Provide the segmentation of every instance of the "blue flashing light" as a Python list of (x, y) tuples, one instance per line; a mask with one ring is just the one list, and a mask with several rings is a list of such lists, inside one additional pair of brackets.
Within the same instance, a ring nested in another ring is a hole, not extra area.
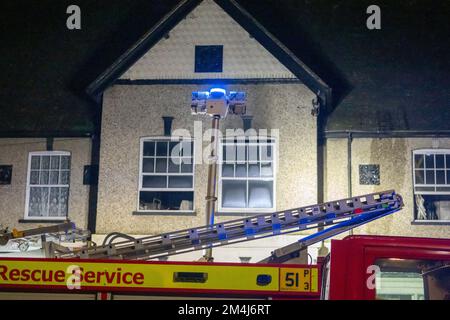
[(226, 90), (222, 88), (212, 88), (210, 91), (210, 93), (219, 92), (224, 94), (225, 96), (226, 94)]

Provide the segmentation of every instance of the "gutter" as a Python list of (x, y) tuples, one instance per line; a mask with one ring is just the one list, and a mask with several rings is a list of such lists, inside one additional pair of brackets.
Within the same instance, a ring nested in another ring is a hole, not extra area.
[(353, 138), (423, 138), (450, 137), (450, 130), (379, 130), (375, 131), (353, 130), (325, 130), (324, 133), (325, 139), (333, 138), (342, 139), (348, 139), (349, 135)]

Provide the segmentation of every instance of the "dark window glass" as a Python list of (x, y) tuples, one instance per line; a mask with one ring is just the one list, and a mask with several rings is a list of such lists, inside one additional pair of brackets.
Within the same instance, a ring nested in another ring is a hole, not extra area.
[(144, 156), (154, 156), (155, 154), (155, 142), (144, 142)]
[(436, 173), (436, 184), (445, 184), (445, 171), (443, 170), (437, 170)]
[(436, 168), (444, 168), (445, 164), (445, 155), (436, 155)]
[(424, 155), (420, 154), (416, 154), (414, 158), (415, 158), (415, 168), (423, 168), (424, 166)]
[(416, 170), (415, 173), (415, 183), (418, 184), (424, 184), (424, 171), (422, 170)]
[(434, 160), (434, 156), (433, 154), (431, 155), (425, 155), (426, 168), (428, 169), (432, 169), (435, 168)]
[(204, 72), (223, 72), (223, 46), (219, 45), (215, 45), (213, 46), (195, 46), (195, 72), (199, 73)]
[(426, 173), (426, 184), (435, 184), (435, 179), (434, 174), (435, 174), (434, 170), (427, 170)]
[(167, 149), (168, 145), (167, 142), (157, 142), (156, 154), (158, 157), (163, 156), (167, 156)]

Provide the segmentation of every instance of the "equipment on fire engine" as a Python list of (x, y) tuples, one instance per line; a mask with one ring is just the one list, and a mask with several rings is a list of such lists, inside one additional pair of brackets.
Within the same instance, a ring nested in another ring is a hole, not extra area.
[(5, 228), (0, 235), (0, 245), (5, 245), (11, 241), (17, 243), (20, 251), (27, 251), (30, 243), (38, 242), (40, 240), (44, 242), (49, 241), (67, 242), (82, 241), (86, 241), (90, 236), (90, 232), (85, 230), (78, 229), (73, 222), (67, 221), (67, 222), (51, 226), (41, 227), (21, 231), (14, 229), (10, 232)]

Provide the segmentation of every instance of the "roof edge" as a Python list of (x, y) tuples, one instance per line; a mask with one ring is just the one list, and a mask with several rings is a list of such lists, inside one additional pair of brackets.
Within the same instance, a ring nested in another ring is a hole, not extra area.
[(319, 96), (326, 105), (331, 105), (331, 95), (332, 91), (330, 87), (315, 73), (306, 65), (290, 50), (262, 25), (247, 11), (234, 0), (213, 0), (236, 21), (250, 34), (265, 48), (273, 55), (299, 79), (312, 91)]
[(139, 39), (135, 44), (124, 53), (107, 69), (96, 78), (86, 89), (86, 93), (98, 102), (99, 97), (107, 87), (113, 83), (118, 78), (134, 63), (139, 59), (155, 44), (180, 21), (199, 4), (203, 0), (184, 0), (176, 6)]
[(450, 137), (450, 130), (375, 130), (371, 131), (369, 130), (365, 131), (361, 130), (325, 130), (324, 135), (326, 139), (333, 138), (339, 139), (346, 138), (411, 138), (431, 138), (446, 137)]

